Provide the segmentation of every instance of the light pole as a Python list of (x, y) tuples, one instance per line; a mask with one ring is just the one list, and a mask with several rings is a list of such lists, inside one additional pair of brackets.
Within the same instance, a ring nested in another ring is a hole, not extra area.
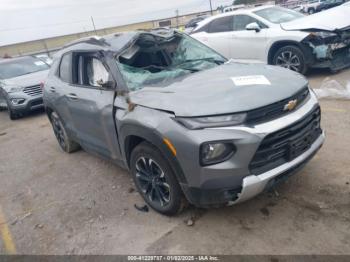
[(212, 0), (209, 0), (210, 6), (211, 15), (213, 15), (212, 2)]

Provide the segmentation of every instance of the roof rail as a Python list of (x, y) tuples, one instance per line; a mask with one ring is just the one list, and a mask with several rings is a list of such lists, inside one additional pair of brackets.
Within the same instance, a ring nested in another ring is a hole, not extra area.
[(75, 40), (68, 43), (63, 46), (63, 48), (65, 48), (81, 43), (85, 43), (94, 45), (105, 46), (109, 46), (109, 45), (105, 40), (103, 37), (97, 36), (88, 36), (90, 37), (86, 37)]

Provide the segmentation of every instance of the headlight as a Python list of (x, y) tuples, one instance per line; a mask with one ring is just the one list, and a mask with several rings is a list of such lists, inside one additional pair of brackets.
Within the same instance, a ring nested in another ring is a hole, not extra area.
[(240, 113), (242, 114), (238, 114), (224, 115), (219, 116), (197, 117), (176, 117), (175, 120), (180, 123), (186, 127), (190, 129), (198, 129), (210, 127), (216, 127), (231, 126), (243, 124), (246, 118), (246, 113)]
[(16, 86), (13, 86), (8, 89), (8, 93), (11, 93), (23, 91), (21, 90), (24, 88)]
[(236, 150), (233, 144), (229, 142), (208, 142), (203, 144), (202, 144), (200, 148), (200, 161), (202, 166), (210, 165), (215, 164), (226, 161), (228, 159), (234, 154)]
[(19, 105), (24, 103), (25, 99), (18, 98), (15, 98), (11, 99), (12, 104), (15, 105)]
[(310, 35), (311, 37), (315, 37), (324, 38), (333, 37), (337, 36), (337, 34), (332, 32), (324, 31), (320, 31), (318, 32), (311, 32)]

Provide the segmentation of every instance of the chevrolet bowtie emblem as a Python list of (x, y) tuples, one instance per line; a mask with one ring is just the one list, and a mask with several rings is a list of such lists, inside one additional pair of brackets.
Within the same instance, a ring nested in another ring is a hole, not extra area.
[(292, 111), (296, 106), (298, 102), (298, 100), (296, 99), (294, 100), (292, 100), (287, 103), (284, 107), (284, 111)]

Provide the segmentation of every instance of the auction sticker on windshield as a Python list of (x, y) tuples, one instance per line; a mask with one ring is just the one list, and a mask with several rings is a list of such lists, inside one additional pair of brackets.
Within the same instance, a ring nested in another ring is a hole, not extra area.
[(245, 76), (231, 77), (232, 80), (236, 86), (255, 85), (271, 85), (270, 81), (264, 76), (262, 75), (248, 75), (250, 76)]

